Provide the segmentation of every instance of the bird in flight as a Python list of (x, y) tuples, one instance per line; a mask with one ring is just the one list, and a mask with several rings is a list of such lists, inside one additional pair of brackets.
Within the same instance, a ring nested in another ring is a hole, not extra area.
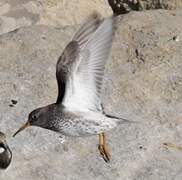
[(82, 137), (94, 135), (99, 135), (99, 151), (106, 162), (109, 162), (110, 156), (107, 146), (104, 132), (112, 129), (124, 122), (129, 122), (126, 120), (105, 114), (102, 110), (101, 101), (101, 91), (103, 80), (105, 65), (108, 58), (112, 43), (114, 29), (115, 15), (103, 20), (97, 13), (87, 18), (87, 19), (75, 34), (64, 50), (62, 54), (59, 58), (56, 67), (56, 73), (58, 88), (58, 95), (56, 103), (55, 103), (36, 109), (29, 114), (28, 120), (13, 136), (29, 126), (37, 126), (58, 132), (67, 136)]

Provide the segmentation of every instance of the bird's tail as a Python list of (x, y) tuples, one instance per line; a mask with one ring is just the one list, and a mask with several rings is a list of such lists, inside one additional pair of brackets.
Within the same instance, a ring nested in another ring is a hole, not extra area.
[(105, 114), (106, 117), (113, 119), (118, 120), (118, 122), (117, 120), (118, 124), (124, 124), (135, 123), (139, 123), (136, 121), (134, 121), (123, 118), (114, 116), (112, 115)]

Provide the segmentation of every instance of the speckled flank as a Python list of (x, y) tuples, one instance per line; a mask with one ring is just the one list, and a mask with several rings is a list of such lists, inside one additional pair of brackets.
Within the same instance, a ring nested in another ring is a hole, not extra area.
[[(108, 118), (103, 115), (99, 113), (94, 114), (94, 112), (84, 113), (78, 112), (73, 113), (66, 110), (64, 108), (62, 109), (57, 110), (57, 107), (55, 107), (52, 111), (53, 117), (52, 115), (52, 120), (49, 128), (56, 131), (68, 136), (88, 136), (98, 134), (102, 132), (108, 131), (117, 126), (117, 119), (112, 119)], [(94, 116), (93, 120), (92, 117), (93, 116)]]
[[(104, 132), (110, 130), (115, 127), (116, 127), (117, 123), (115, 122), (111, 122), (113, 123), (106, 122), (106, 119), (102, 119), (104, 120), (100, 121), (100, 124), (95, 123), (95, 120), (97, 119), (89, 120), (89, 121), (86, 119), (79, 117), (81, 118), (73, 119), (71, 122), (71, 119), (67, 121), (65, 121), (62, 125), (62, 122), (60, 122), (59, 128), (61, 133), (62, 133), (68, 136), (87, 136), (99, 134), (99, 133)], [(108, 119), (108, 121), (113, 121), (110, 119)]]

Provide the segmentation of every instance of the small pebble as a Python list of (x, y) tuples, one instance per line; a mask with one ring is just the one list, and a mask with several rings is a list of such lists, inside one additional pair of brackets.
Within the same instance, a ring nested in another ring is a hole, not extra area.
[(15, 104), (13, 105), (17, 104), (18, 101), (13, 99), (11, 100), (12, 104)]
[(177, 42), (179, 42), (179, 37), (178, 36), (174, 36), (172, 39)]

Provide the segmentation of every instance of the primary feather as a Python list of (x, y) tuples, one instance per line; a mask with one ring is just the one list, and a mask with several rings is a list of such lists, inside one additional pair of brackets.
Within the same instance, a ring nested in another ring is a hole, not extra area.
[[(74, 41), (78, 43), (78, 48), (77, 46), (79, 52), (77, 58), (73, 62), (70, 68), (70, 73), (68, 79), (67, 77), (66, 90), (65, 95), (63, 99), (63, 105), (68, 108), (74, 108), (82, 110), (93, 110), (95, 111), (100, 110), (100, 100), (101, 88), (104, 74), (105, 64), (108, 58), (111, 46), (113, 34), (113, 16), (103, 21), (100, 25), (91, 36), (89, 33), (89, 38), (86, 38), (87, 32), (77, 33), (74, 39)], [(83, 31), (82, 29), (79, 31)]]
[(74, 62), (78, 60), (78, 55), (80, 52), (80, 50), (84, 45), (89, 39), (93, 34), (99, 26), (102, 21), (102, 20), (99, 14), (98, 13), (94, 13), (90, 16), (89, 16), (83, 24), (75, 34), (71, 42), (67, 45), (62, 54), (59, 58), (57, 63), (56, 70), (56, 74), (58, 86), (58, 91), (57, 104), (63, 103), (62, 102), (63, 98), (65, 94), (65, 91), (68, 78), (70, 75), (71, 67), (73, 63)]
[(80, 28), (73, 37), (71, 42), (67, 45), (57, 63), (57, 67), (56, 72), (57, 79), (59, 92), (57, 100), (57, 103), (62, 103), (65, 107), (69, 109), (86, 110), (101, 111), (100, 101), (100, 97), (105, 65), (108, 58), (112, 42), (114, 17), (111, 17), (104, 20), (99, 17), (97, 14), (88, 18), (87, 20)]

